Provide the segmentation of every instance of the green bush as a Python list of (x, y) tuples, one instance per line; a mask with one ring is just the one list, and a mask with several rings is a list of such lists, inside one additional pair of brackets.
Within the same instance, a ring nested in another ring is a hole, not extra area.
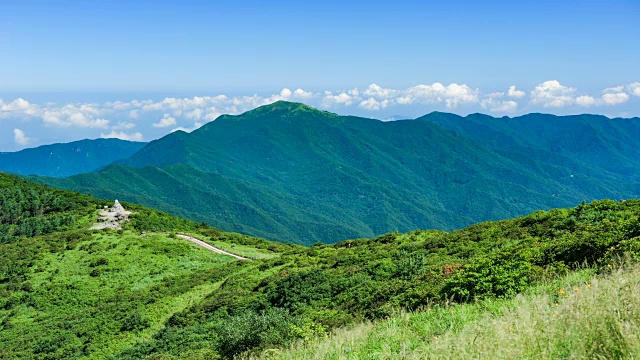
[(508, 260), (502, 259), (481, 258), (465, 266), (459, 271), (454, 274), (446, 283), (441, 292), (444, 297), (452, 297), (454, 300), (463, 301), (493, 296), (498, 297), (504, 297), (513, 296), (522, 291), (531, 282), (531, 278), (534, 273), (532, 265), (528, 262), (521, 259)]
[(127, 316), (122, 322), (121, 331), (137, 331), (142, 330), (146, 328), (150, 325), (149, 320), (145, 317), (143, 313), (139, 311), (134, 311)]
[(102, 274), (103, 270), (100, 268), (95, 268), (88, 274), (92, 277), (98, 277)]
[(248, 311), (238, 315), (230, 317), (221, 322), (216, 330), (219, 336), (219, 347), (218, 352), (223, 356), (229, 358), (252, 349), (257, 349), (272, 346), (280, 346), (287, 345), (301, 333), (300, 329), (305, 326), (300, 321), (291, 315), (285, 310), (275, 308), (261, 313), (253, 311)]

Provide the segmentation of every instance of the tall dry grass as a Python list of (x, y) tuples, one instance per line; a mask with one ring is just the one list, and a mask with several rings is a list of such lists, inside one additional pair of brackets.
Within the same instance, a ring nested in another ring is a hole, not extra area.
[(512, 300), (490, 301), (433, 308), (417, 313), (401, 313), (386, 321), (362, 324), (346, 329), (338, 329), (327, 338), (305, 343), (298, 343), (286, 351), (270, 350), (246, 358), (297, 359), (587, 359), (640, 359), (640, 265), (627, 263), (611, 269), (604, 275), (595, 276), (593, 270), (585, 269), (549, 283), (539, 285)]

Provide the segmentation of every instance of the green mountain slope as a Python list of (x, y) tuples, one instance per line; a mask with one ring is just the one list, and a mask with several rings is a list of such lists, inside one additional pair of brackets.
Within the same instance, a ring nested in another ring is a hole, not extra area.
[[(574, 158), (571, 153), (555, 155), (542, 140), (516, 139), (518, 152), (510, 152), (506, 144), (501, 148), (471, 134), (450, 131), (430, 121), (403, 121), (387, 122), (333, 114), (295, 103), (279, 102), (236, 116), (225, 115), (191, 133), (176, 132), (150, 143), (131, 157), (118, 163), (129, 168), (109, 168), (96, 174), (80, 175), (56, 181), (44, 180), (57, 186), (131, 200), (232, 230), (295, 243), (333, 242), (341, 239), (372, 236), (391, 231), (408, 231), (418, 228), (451, 229), (465, 226), (477, 221), (506, 218), (538, 209), (574, 205), (582, 201), (603, 198), (625, 198), (640, 194), (640, 183), (630, 168), (622, 172)], [(635, 148), (633, 144), (619, 152), (600, 152), (614, 157), (623, 154), (629, 158)], [(606, 135), (607, 127), (598, 128), (607, 139), (616, 134)]]
[(512, 118), (507, 117), (495, 118), (481, 114), (473, 114), (463, 117), (452, 114), (434, 112), (418, 119), (436, 124), (468, 137), (508, 156), (517, 157), (527, 157), (531, 159), (546, 159), (548, 163), (562, 164), (570, 171), (582, 171), (589, 168), (593, 177), (602, 177), (611, 174), (638, 178), (640, 165), (640, 144), (637, 140), (640, 135), (640, 118), (624, 119), (618, 118), (612, 119), (597, 115), (558, 116), (534, 113)]
[[(164, 232), (152, 233), (153, 229), (192, 233), (203, 230), (216, 233), (215, 242), (238, 254), (260, 258), (272, 258), (274, 250), (281, 251), (287, 246), (211, 229), (206, 226), (133, 204), (123, 203), (126, 208), (134, 212), (123, 230), (87, 230), (97, 217), (98, 209), (113, 203), (77, 193), (49, 188), (0, 173), (0, 309), (0, 359), (47, 359), (80, 358), (106, 359), (159, 332), (172, 315), (200, 301), (217, 289), (229, 274), (251, 271), (256, 265), (249, 261), (239, 261), (197, 246)], [(250, 243), (250, 246), (229, 246), (239, 242)], [(148, 231), (144, 237), (140, 235), (141, 231)]]
[[(607, 269), (626, 253), (636, 259), (640, 254), (640, 200), (619, 202), (605, 200), (581, 205), (575, 208), (536, 212), (520, 218), (479, 224), (453, 232), (417, 231), (405, 234), (390, 233), (377, 238), (341, 242), (334, 245), (316, 245), (287, 252), (276, 258), (261, 261), (260, 269), (264, 271), (277, 267), (277, 271), (231, 275), (219, 290), (199, 303), (173, 316), (166, 324), (167, 328), (153, 338), (118, 355), (123, 359), (135, 359), (153, 356), (188, 358), (189, 351), (199, 348), (198, 341), (215, 329), (218, 340), (209, 344), (227, 359), (249, 351), (259, 354), (258, 359), (279, 353), (270, 349), (285, 346), (295, 340), (323, 338), (334, 329), (365, 321), (378, 321), (396, 315), (401, 308), (412, 311), (436, 309), (417, 318), (425, 322), (414, 324), (417, 333), (440, 335), (462, 325), (474, 311), (479, 314), (488, 308), (495, 313), (510, 311), (515, 295), (568, 274), (576, 274), (575, 278), (586, 279)], [(374, 358), (384, 349), (395, 354), (394, 339), (378, 338), (371, 348), (359, 349), (359, 354)], [(447, 307), (453, 303), (475, 303), (485, 301), (478, 306), (455, 309)], [(577, 316), (587, 321), (595, 310), (593, 306)], [(607, 308), (609, 319), (618, 316), (613, 306)], [(547, 353), (554, 351), (541, 343), (540, 352)], [(572, 328), (579, 328), (582, 334), (591, 330), (578, 324)], [(615, 348), (597, 350), (614, 355)], [(551, 292), (557, 303), (559, 287)], [(640, 318), (634, 317), (634, 326)]]
[(35, 175), (55, 177), (64, 177), (97, 170), (115, 161), (127, 158), (143, 147), (146, 143), (126, 141), (117, 139), (97, 139), (93, 140), (82, 140), (69, 143), (46, 145), (14, 152), (8, 152), (0, 153), (0, 171), (4, 171), (24, 175)]
[(368, 228), (356, 219), (351, 219), (353, 224), (332, 223), (333, 217), (321, 215), (332, 212), (332, 207), (318, 213), (297, 204), (299, 200), (291, 195), (248, 182), (198, 170), (182, 164), (177, 164), (161, 168), (149, 166), (142, 168), (131, 168), (118, 165), (112, 165), (97, 173), (75, 176), (68, 179), (46, 179), (47, 183), (56, 186), (68, 186), (72, 182), (71, 188), (103, 198), (116, 198), (147, 205), (198, 221), (208, 222), (219, 228), (297, 243), (314, 243), (321, 239), (320, 235), (340, 239), (357, 237)]
[[(584, 203), (572, 209), (552, 209), (509, 220), (482, 223), (451, 232), (417, 231), (404, 234), (390, 233), (376, 238), (345, 241), (331, 245), (293, 246), (222, 231), (134, 204), (122, 203), (134, 213), (122, 230), (87, 230), (107, 201), (73, 192), (54, 189), (0, 173), (0, 332), (0, 358), (32, 358), (131, 359), (150, 358), (208, 359), (236, 357), (247, 352), (262, 355), (264, 350), (289, 346), (293, 341), (307, 341), (325, 337), (331, 330), (365, 321), (386, 319), (402, 309), (413, 311), (428, 307), (444, 310), (417, 316), (427, 321), (440, 319), (441, 323), (420, 325), (442, 332), (463, 321), (448, 304), (485, 302), (497, 311), (509, 311), (513, 297), (565, 274), (590, 274), (604, 271), (621, 256), (640, 256), (640, 200), (615, 201), (606, 200)], [(222, 248), (257, 260), (245, 261), (219, 255), (173, 236), (174, 232), (188, 233)], [(615, 348), (599, 348), (604, 357), (615, 357)], [(481, 308), (461, 308), (462, 313), (485, 311)], [(391, 346), (392, 337), (378, 344), (384, 348)], [(582, 312), (586, 320), (593, 314)]]

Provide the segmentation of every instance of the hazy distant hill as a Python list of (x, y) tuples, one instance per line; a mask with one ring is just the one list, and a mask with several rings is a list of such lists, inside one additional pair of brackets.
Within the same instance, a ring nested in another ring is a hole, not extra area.
[[(635, 155), (639, 143), (631, 136), (638, 131), (639, 121), (630, 119), (622, 130), (610, 125), (615, 120), (587, 115), (576, 118), (534, 114), (524, 118), (496, 119), (481, 115), (471, 115), (478, 127), (486, 127), (486, 133), (459, 125), (462, 121), (454, 115), (434, 113), (420, 119), (388, 122), (329, 113), (296, 103), (279, 102), (236, 116), (225, 115), (191, 133), (176, 132), (151, 142), (128, 159), (97, 173), (77, 175), (67, 179), (47, 179), (54, 185), (145, 204), (224, 228), (279, 240), (307, 244), (318, 241), (333, 242), (347, 238), (371, 236), (391, 231), (408, 231), (420, 228), (453, 229), (479, 221), (517, 216), (538, 209), (576, 205), (583, 200), (636, 197), (640, 194)], [(582, 148), (593, 149), (593, 153), (580, 153)], [(518, 128), (518, 121), (533, 123)], [(624, 130), (632, 135), (622, 137)]]
[(14, 152), (0, 152), (0, 170), (17, 174), (28, 175), (32, 174), (44, 176), (59, 177), (64, 177), (97, 170), (117, 160), (127, 158), (144, 146), (146, 143), (126, 141), (118, 139), (97, 139), (93, 140), (83, 140), (67, 143), (45, 145)]

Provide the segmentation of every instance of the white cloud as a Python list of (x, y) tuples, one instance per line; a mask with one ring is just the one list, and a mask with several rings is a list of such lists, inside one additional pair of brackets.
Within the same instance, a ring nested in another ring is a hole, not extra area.
[(603, 92), (604, 93), (619, 93), (624, 91), (624, 86), (620, 85), (622, 86), (613, 87), (604, 89)]
[(620, 93), (607, 93), (602, 96), (602, 100), (605, 105), (616, 105), (624, 103), (629, 99), (629, 95), (623, 92), (618, 92)]
[(133, 133), (129, 134), (122, 132), (117, 132), (113, 130), (108, 134), (101, 133), (100, 137), (103, 138), (117, 138), (122, 140), (135, 141), (143, 141), (143, 137), (142, 133), (138, 132)]
[(508, 95), (509, 97), (518, 98), (522, 98), (526, 96), (526, 94), (524, 91), (518, 90), (517, 91), (516, 86), (510, 86), (508, 90)]
[(332, 92), (326, 92), (322, 103), (324, 107), (329, 107), (327, 108), (333, 107), (338, 105), (351, 106), (354, 102), (359, 100), (358, 96), (353, 96), (343, 92), (334, 96)]
[(397, 92), (398, 91), (386, 88), (383, 88), (376, 84), (370, 84), (363, 92), (364, 95), (381, 99), (388, 99), (394, 96)]
[(116, 102), (107, 102), (103, 105), (107, 108), (110, 108), (114, 110), (125, 110), (135, 106), (135, 104), (128, 102), (118, 101), (114, 101)]
[(116, 125), (112, 126), (112, 129), (123, 130), (128, 130), (133, 128), (136, 127), (136, 124), (134, 123), (122, 121)]
[(0, 118), (8, 117), (12, 116), (23, 117), (30, 117), (36, 115), (40, 111), (40, 107), (37, 105), (29, 103), (26, 99), (19, 98), (11, 102), (7, 103), (0, 102)]
[(177, 124), (176, 119), (168, 114), (165, 113), (158, 123), (154, 123), (152, 126), (156, 128), (164, 128), (172, 126), (174, 126)]
[(32, 105), (27, 101), (21, 98), (19, 98), (7, 104), (2, 105), (2, 107), (0, 107), (0, 110), (5, 111), (23, 111), (28, 110), (32, 108)]
[(77, 112), (72, 108), (64, 108), (59, 110), (47, 110), (42, 114), (42, 118), (45, 125), (60, 127), (70, 127), (93, 128), (107, 128), (109, 124), (109, 120), (100, 118), (96, 119), (93, 119), (81, 112)]
[(14, 133), (14, 140), (16, 144), (23, 146), (27, 145), (30, 143), (31, 139), (27, 137), (24, 131), (20, 129), (16, 128), (15, 127), (13, 131)]
[(577, 97), (575, 101), (577, 105), (579, 105), (585, 107), (592, 106), (596, 104), (596, 99), (594, 98), (595, 97), (583, 95), (585, 96), (581, 96)]
[(628, 85), (628, 88), (631, 93), (636, 96), (639, 96), (640, 98), (640, 82), (635, 82), (633, 83)]
[(198, 108), (186, 113), (185, 116), (187, 119), (198, 120), (203, 117), (203, 110), (200, 108)]
[(574, 96), (576, 89), (574, 88), (563, 86), (556, 80), (550, 80), (538, 85), (531, 92), (531, 103), (541, 105), (546, 108), (551, 107), (558, 108), (571, 105), (576, 101)]
[[(603, 95), (598, 98), (589, 95), (575, 96), (576, 89), (574, 88), (561, 85), (557, 80), (547, 81), (537, 86), (531, 93), (531, 104), (539, 104), (545, 107), (552, 107), (559, 108), (575, 104), (583, 107), (609, 105), (618, 105), (627, 102), (630, 96), (625, 91), (625, 86), (619, 86), (607, 88), (602, 91)], [(636, 89), (631, 84), (626, 87), (632, 92)]]
[(381, 109), (386, 108), (389, 103), (389, 100), (386, 100), (378, 101), (373, 98), (369, 98), (360, 102), (359, 107), (360, 107), (366, 110), (373, 111), (377, 111)]
[(285, 88), (281, 91), (280, 96), (281, 97), (284, 99), (290, 98), (292, 95), (292, 91), (290, 89), (286, 88)]
[(477, 90), (472, 89), (466, 85), (459, 85), (454, 83), (446, 86), (440, 83), (435, 83), (431, 85), (419, 85), (402, 91), (396, 101), (399, 104), (432, 104), (444, 102), (448, 108), (454, 108), (461, 104), (477, 103), (479, 100)]
[(504, 114), (507, 113), (514, 113), (516, 110), (517, 112), (518, 104), (516, 101), (510, 100), (499, 100), (498, 97), (491, 97), (481, 100), (480, 105), (485, 109), (492, 113)]
[(293, 96), (298, 99), (309, 99), (313, 97), (314, 95), (312, 92), (308, 92), (303, 90), (299, 88), (294, 91)]
[(129, 113), (129, 118), (134, 119), (138, 119), (139, 117), (139, 109), (135, 109), (137, 110), (131, 110)]

